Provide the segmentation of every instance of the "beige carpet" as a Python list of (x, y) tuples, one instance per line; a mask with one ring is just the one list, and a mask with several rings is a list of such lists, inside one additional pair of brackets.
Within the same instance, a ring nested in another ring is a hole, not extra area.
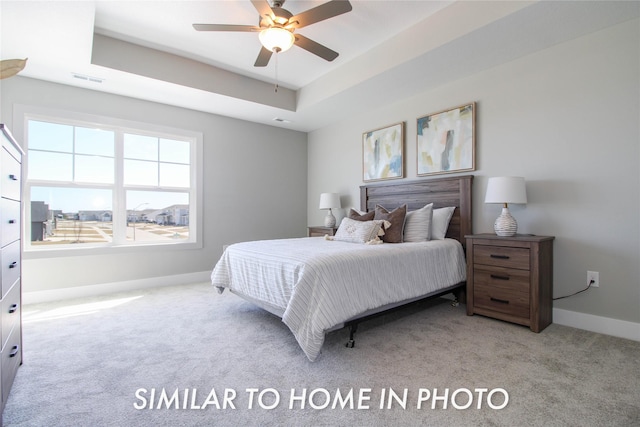
[[(464, 305), (453, 307), (444, 299), (363, 323), (356, 334), (356, 348), (344, 348), (348, 333), (345, 329), (328, 335), (321, 355), (314, 364), (308, 361), (285, 325), (279, 319), (228, 293), (219, 296), (207, 283), (124, 293), (103, 297), (24, 307), (24, 365), (19, 369), (4, 415), (4, 426), (337, 426), (348, 425), (397, 426), (429, 425), (438, 426), (636, 426), (640, 425), (640, 343), (555, 325), (536, 335), (523, 327), (477, 316), (466, 317)], [(303, 409), (299, 398), (306, 389)]]

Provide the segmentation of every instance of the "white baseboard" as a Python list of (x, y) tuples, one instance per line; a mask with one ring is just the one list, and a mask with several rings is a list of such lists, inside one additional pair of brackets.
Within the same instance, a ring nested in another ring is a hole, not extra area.
[(178, 285), (205, 282), (210, 282), (210, 271), (204, 271), (177, 275), (156, 277), (129, 281), (116, 282), (56, 289), (43, 291), (23, 292), (22, 299), (23, 305), (85, 297), (104, 295), (120, 292), (148, 288)]
[(553, 308), (553, 323), (576, 328), (637, 341), (640, 341), (640, 323), (636, 323), (622, 320), (609, 318), (588, 314)]

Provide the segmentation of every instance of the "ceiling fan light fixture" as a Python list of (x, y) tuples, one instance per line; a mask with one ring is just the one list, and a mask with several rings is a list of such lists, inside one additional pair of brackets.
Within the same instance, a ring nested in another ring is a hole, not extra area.
[(272, 27), (262, 30), (259, 34), (259, 39), (262, 45), (267, 49), (273, 52), (283, 52), (289, 49), (293, 45), (295, 38), (292, 32), (286, 29), (278, 27)]

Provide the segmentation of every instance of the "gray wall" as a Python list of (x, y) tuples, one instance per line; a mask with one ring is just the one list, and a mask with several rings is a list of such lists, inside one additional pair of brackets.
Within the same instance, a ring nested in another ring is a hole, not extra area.
[(401, 121), (406, 121), (406, 179), (416, 179), (416, 117), (473, 101), (477, 102), (476, 178), (474, 182), (474, 232), (492, 232), (493, 222), (500, 212), (500, 206), (483, 204), (487, 177), (507, 175), (525, 176), (529, 201), (526, 206), (512, 206), (511, 211), (519, 222), (519, 232), (556, 236), (554, 248), (554, 294), (558, 296), (572, 293), (586, 287), (586, 270), (600, 271), (601, 287), (554, 303), (555, 308), (640, 323), (640, 142), (639, 21), (635, 20), (547, 49), (401, 101), (309, 133), (308, 224), (321, 224), (325, 213), (317, 209), (320, 192), (340, 192), (344, 207), (359, 206), (358, 186), (362, 185), (361, 132)]
[(17, 76), (13, 78), (2, 80), (0, 120), (13, 128), (13, 104), (20, 104), (56, 108), (199, 131), (204, 134), (204, 249), (160, 251), (131, 251), (123, 250), (111, 255), (93, 255), (31, 259), (26, 255), (23, 264), (23, 290), (28, 292), (125, 281), (132, 281), (164, 276), (210, 271), (222, 252), (222, 245), (240, 241), (270, 238), (300, 237), (306, 235), (307, 149), (306, 134), (239, 120), (88, 90)]

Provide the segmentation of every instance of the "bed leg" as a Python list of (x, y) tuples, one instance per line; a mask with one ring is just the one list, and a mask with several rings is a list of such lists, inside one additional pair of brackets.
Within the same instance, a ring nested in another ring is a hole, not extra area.
[(456, 307), (459, 305), (460, 301), (464, 301), (466, 297), (465, 289), (459, 288), (452, 292), (454, 297), (454, 301), (450, 304), (454, 307)]
[(348, 342), (344, 345), (348, 348), (352, 348), (355, 346), (354, 335), (357, 330), (357, 323), (353, 323), (349, 325), (350, 336)]

